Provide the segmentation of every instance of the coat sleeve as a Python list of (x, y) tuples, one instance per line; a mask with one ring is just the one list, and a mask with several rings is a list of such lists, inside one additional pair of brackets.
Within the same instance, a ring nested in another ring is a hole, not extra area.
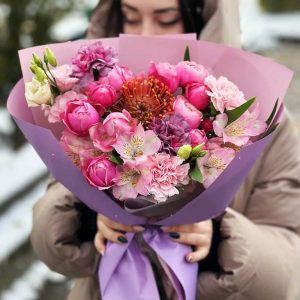
[[(213, 300), (222, 299), (229, 300), (234, 299), (295, 300), (300, 299), (300, 165), (300, 148), (298, 138), (289, 119), (286, 117), (276, 132), (274, 138), (260, 159), (260, 163), (252, 171), (249, 193), (245, 188), (239, 192), (241, 197), (248, 197), (243, 215), (235, 209), (228, 208), (222, 218), (220, 226), (221, 240), (218, 251), (219, 263), (222, 270), (219, 274), (209, 272), (205, 272), (200, 275), (198, 287), (199, 299), (208, 299)], [(245, 184), (249, 186), (248, 177)]]
[(80, 210), (81, 202), (68, 190), (61, 184), (50, 178), (47, 190), (43, 197), (36, 203), (33, 209), (33, 223), (31, 235), (31, 241), (33, 248), (41, 260), (53, 270), (70, 278), (88, 277), (96, 274), (99, 261), (99, 256), (92, 242), (81, 242), (78, 238), (78, 231), (81, 225)]

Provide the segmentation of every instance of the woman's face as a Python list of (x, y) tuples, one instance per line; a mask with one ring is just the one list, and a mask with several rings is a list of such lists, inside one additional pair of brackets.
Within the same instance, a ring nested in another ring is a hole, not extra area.
[(123, 29), (124, 33), (128, 34), (149, 35), (172, 34), (184, 33), (184, 28), (179, 7), (178, 0), (122, 0), (121, 2), (123, 17)]

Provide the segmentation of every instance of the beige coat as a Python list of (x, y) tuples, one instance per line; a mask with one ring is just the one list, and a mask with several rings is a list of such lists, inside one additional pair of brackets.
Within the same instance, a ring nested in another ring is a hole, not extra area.
[[(198, 281), (198, 300), (227, 300), (244, 299), (267, 300), (295, 300), (299, 297), (300, 279), (300, 169), (299, 142), (289, 119), (285, 117), (284, 121), (275, 134), (274, 138), (257, 162), (236, 195), (230, 207), (226, 211), (221, 220), (220, 228), (221, 240), (218, 250), (219, 262), (222, 272), (218, 274), (207, 272), (200, 274)], [(82, 204), (65, 188), (60, 184), (54, 181), (50, 185), (45, 195), (36, 204), (33, 211), (33, 225), (31, 237), (32, 244), (39, 257), (53, 270), (75, 279), (75, 285), (72, 289), (68, 300), (99, 300), (99, 289), (97, 275), (97, 270), (100, 257), (92, 242), (80, 243), (76, 234), (80, 225), (80, 213), (78, 209)], [(238, 45), (238, 40), (227, 33), (239, 29), (230, 25), (216, 26), (216, 22), (228, 24), (228, 16), (232, 19), (235, 15), (232, 11), (227, 15), (220, 9), (214, 14), (212, 8), (206, 7), (207, 15), (212, 20), (202, 35), (207, 37), (212, 33), (221, 41), (231, 42), (231, 44)], [(222, 0), (220, 5), (229, 5), (236, 1), (230, 0)]]

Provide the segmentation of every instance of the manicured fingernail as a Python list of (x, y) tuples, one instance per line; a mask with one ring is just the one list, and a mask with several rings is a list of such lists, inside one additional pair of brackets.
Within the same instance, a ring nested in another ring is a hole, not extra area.
[(145, 228), (141, 226), (134, 226), (133, 229), (138, 232), (142, 232), (145, 231)]
[(193, 263), (193, 256), (192, 255), (188, 255), (186, 259), (187, 259), (187, 261), (191, 263), (192, 261)]
[(103, 257), (105, 253), (104, 250), (100, 250), (101, 257), (102, 255)]
[(128, 243), (128, 241), (125, 237), (121, 236), (119, 236), (118, 239), (118, 241), (124, 244)]
[(174, 239), (179, 239), (180, 238), (180, 234), (175, 232), (171, 232), (170, 234), (169, 232), (169, 236)]

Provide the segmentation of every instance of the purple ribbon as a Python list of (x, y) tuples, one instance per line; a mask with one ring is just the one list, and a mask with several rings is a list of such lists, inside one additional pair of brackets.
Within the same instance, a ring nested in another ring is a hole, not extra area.
[[(122, 300), (126, 299), (153, 300), (159, 300), (160, 298), (150, 261), (140, 248), (137, 239), (137, 235), (131, 233), (127, 234), (128, 243), (125, 245), (120, 245), (113, 243), (108, 244), (106, 253), (101, 260), (99, 270), (99, 278), (101, 290), (101, 295), (103, 300)], [(145, 232), (141, 233), (146, 244), (155, 251), (164, 269), (167, 268), (166, 273), (170, 280), (179, 300), (194, 300), (196, 297), (196, 292), (198, 268), (198, 264), (194, 263), (193, 264), (186, 262), (185, 255), (191, 251), (191, 247), (178, 243), (173, 242), (168, 236), (160, 230), (150, 226)]]

